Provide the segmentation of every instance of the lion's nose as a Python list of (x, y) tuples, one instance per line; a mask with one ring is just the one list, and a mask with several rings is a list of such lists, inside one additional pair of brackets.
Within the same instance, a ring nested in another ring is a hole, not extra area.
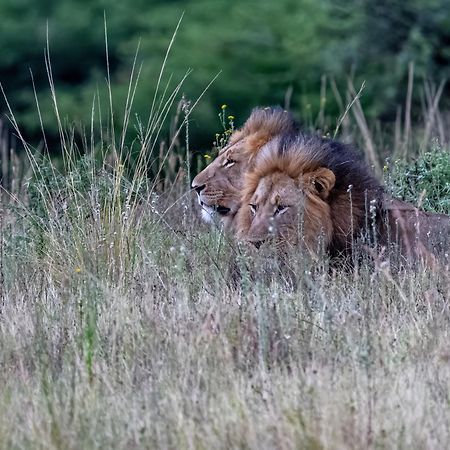
[(197, 194), (201, 194), (199, 193), (204, 189), (206, 185), (205, 184), (199, 185), (192, 183), (192, 188), (196, 190)]

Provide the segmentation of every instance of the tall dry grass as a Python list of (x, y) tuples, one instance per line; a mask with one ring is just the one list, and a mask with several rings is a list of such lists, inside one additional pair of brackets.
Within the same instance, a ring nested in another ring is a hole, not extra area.
[[(293, 252), (287, 268), (275, 259), (243, 251), (227, 236), (200, 223), (189, 192), (189, 147), (179, 137), (196, 102), (176, 108), (183, 80), (171, 91), (157, 89), (147, 122), (137, 123), (138, 157), (132, 162), (125, 144), (140, 70), (133, 66), (123, 122), (117, 125), (113, 93), (109, 89), (108, 133), (94, 129), (94, 119), (80, 149), (72, 131), (62, 126), (48, 52), (46, 56), (55, 113), (59, 125), (64, 169), (59, 171), (45, 150), (36, 152), (25, 140), (11, 110), (11, 126), (28, 156), (28, 168), (20, 170), (19, 158), (3, 146), (0, 152), (8, 191), (1, 190), (0, 448), (92, 449), (111, 448), (308, 448), (445, 448), (450, 441), (450, 380), (449, 311), (450, 285), (447, 271), (424, 268), (392, 270), (388, 263), (358, 263), (353, 270), (339, 271), (330, 267), (326, 258), (319, 264)], [(414, 150), (428, 149), (444, 122), (437, 106), (441, 90), (428, 89), (428, 110), (423, 126), (413, 127), (406, 117), (387, 138), (366, 120), (351, 84), (338, 124), (343, 135), (363, 144), (368, 159), (383, 172), (383, 156), (399, 157)], [(178, 112), (180, 118), (168, 143), (160, 147), (162, 124)], [(327, 130), (326, 115), (323, 111), (311, 127)], [(441, 136), (442, 149), (448, 148), (445, 136)], [(99, 114), (94, 96), (93, 117)]]

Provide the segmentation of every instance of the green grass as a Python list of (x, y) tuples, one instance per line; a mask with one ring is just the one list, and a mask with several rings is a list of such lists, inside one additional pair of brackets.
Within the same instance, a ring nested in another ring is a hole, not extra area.
[(435, 143), (430, 150), (421, 154), (411, 162), (407, 163), (403, 161), (395, 161), (392, 171), (389, 175), (389, 180), (392, 185), (392, 194), (397, 197), (414, 204), (427, 211), (450, 214), (450, 152), (448, 148), (443, 148)]

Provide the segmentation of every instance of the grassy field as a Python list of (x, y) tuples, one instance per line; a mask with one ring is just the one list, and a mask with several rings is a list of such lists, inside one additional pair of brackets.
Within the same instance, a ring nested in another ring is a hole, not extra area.
[[(188, 182), (190, 169), (182, 153), (175, 154), (171, 145), (160, 151), (155, 178), (146, 178), (149, 163), (141, 152), (131, 165), (121, 136), (103, 136), (99, 146), (87, 137), (82, 151), (78, 151), (70, 134), (61, 129), (64, 169), (60, 171), (44, 156), (27, 147), (29, 174), (22, 177), (13, 157), (8, 166), (9, 193), (1, 192), (0, 447), (5, 449), (216, 448), (281, 449), (444, 448), (450, 444), (450, 283), (447, 271), (425, 268), (392, 270), (388, 262), (357, 265), (354, 270), (331, 270), (326, 259), (316, 264), (300, 254), (290, 255), (288, 272), (274, 259), (241, 248), (229, 237), (202, 224)], [(449, 213), (449, 148), (433, 146), (433, 125), (425, 122), (416, 137), (407, 127), (399, 140), (392, 134), (391, 162), (378, 165), (391, 191), (429, 209)], [(389, 147), (381, 134), (373, 137), (356, 104), (354, 120), (345, 116), (342, 135), (360, 141), (370, 163), (373, 149)], [(158, 120), (136, 138), (145, 155), (157, 140)], [(419, 149), (421, 157), (413, 164), (406, 162), (407, 149)], [(108, 149), (100, 159), (97, 149)]]

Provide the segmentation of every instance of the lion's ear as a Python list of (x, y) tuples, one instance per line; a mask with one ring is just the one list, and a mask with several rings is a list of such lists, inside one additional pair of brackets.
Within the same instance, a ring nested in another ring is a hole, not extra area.
[(322, 199), (326, 199), (328, 196), (332, 188), (334, 187), (336, 179), (334, 174), (331, 170), (322, 167), (309, 174), (308, 175), (314, 188)]

